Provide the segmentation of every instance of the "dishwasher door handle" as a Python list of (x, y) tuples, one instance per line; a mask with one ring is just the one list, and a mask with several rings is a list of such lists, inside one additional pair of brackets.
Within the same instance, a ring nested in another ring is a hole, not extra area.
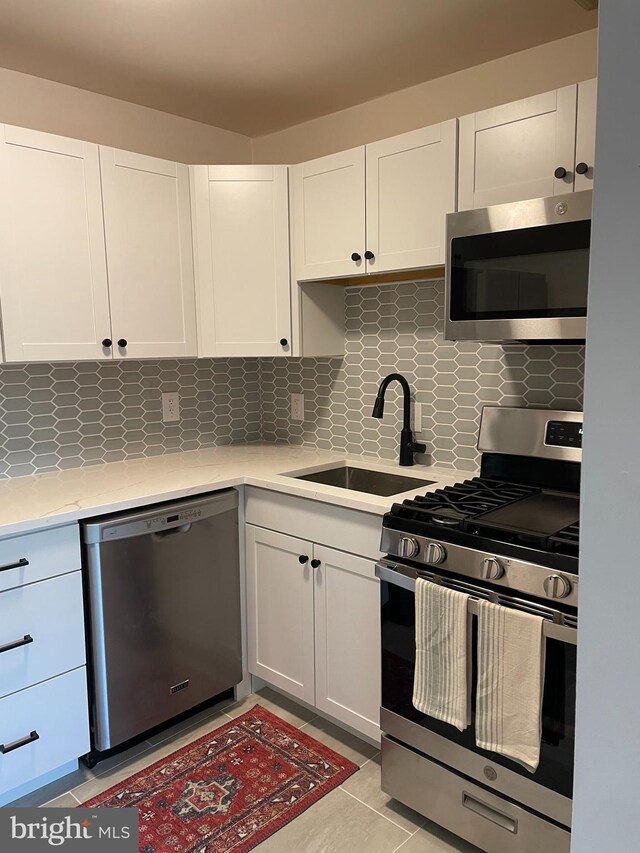
[(189, 522), (182, 525), (170, 528), (165, 530), (157, 531), (152, 534), (153, 537), (160, 540), (168, 538), (175, 535), (188, 533), (191, 529), (193, 523)]

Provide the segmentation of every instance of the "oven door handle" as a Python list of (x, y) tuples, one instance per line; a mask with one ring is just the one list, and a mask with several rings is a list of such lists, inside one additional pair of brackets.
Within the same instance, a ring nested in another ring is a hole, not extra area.
[[(382, 562), (377, 562), (375, 569), (375, 575), (382, 581), (402, 588), (415, 594), (415, 579), (390, 568)], [(543, 635), (549, 639), (554, 639), (572, 645), (577, 645), (577, 632), (576, 628), (554, 622), (549, 619), (543, 619)], [(478, 615), (478, 598), (474, 598), (472, 593), (467, 593), (471, 596), (468, 605), (470, 614)]]
[(415, 593), (415, 579), (414, 579), (389, 568), (382, 563), (376, 563), (375, 570), (376, 577), (383, 581), (402, 588), (410, 592)]

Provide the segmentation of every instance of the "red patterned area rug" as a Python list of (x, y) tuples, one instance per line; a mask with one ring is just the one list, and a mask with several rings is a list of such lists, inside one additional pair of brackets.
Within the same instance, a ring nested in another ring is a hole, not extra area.
[(140, 818), (140, 853), (245, 853), (284, 826), (358, 770), (358, 766), (256, 704), (253, 709), (125, 780), (82, 805), (86, 807), (137, 807)]

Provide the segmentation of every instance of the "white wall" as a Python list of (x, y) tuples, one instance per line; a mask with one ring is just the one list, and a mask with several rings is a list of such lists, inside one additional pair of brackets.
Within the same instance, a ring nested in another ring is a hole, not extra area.
[(631, 853), (640, 849), (640, 331), (640, 37), (640, 3), (636, 0), (600, 0), (600, 30), (596, 165), (585, 392), (585, 429), (582, 494), (576, 775), (573, 842), (573, 853)]
[(350, 108), (318, 118), (272, 134), (252, 139), (254, 163), (295, 163), (364, 144), (473, 112), (516, 100), (595, 77), (597, 62), (597, 31), (589, 31), (548, 43), (404, 89)]
[(251, 162), (251, 141), (248, 137), (219, 128), (81, 89), (6, 69), (0, 67), (0, 123), (11, 124), (77, 138), (164, 158), (189, 163), (209, 163), (230, 164)]

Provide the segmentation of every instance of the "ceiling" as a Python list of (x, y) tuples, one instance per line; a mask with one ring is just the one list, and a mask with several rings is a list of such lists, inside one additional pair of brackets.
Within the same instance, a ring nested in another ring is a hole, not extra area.
[(575, 0), (18, 0), (0, 0), (0, 66), (90, 90), (257, 137), (406, 87), (597, 26), (597, 12), (584, 11)]

